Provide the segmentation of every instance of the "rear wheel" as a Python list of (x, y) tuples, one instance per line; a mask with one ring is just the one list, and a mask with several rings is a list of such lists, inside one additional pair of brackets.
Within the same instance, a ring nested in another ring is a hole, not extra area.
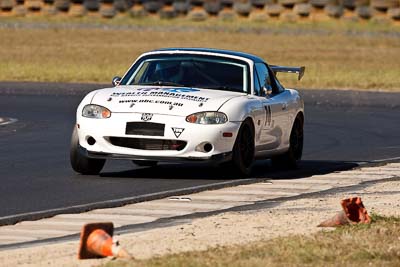
[(80, 152), (79, 140), (77, 131), (76, 126), (73, 131), (71, 139), (70, 156), (70, 160), (71, 166), (73, 170), (84, 175), (95, 175), (99, 174), (103, 167), (105, 163), (105, 159), (95, 159), (89, 158), (84, 155)]
[(303, 130), (303, 123), (300, 118), (296, 118), (290, 136), (290, 144), (289, 149), (286, 153), (271, 158), (273, 167), (289, 169), (296, 169), (298, 166), (298, 162), (301, 160), (303, 147), (303, 141), (304, 137)]
[(254, 135), (254, 131), (253, 126), (250, 120), (245, 120), (240, 128), (233, 148), (232, 155), (232, 161), (233, 165), (238, 172), (242, 175), (246, 176), (250, 175), (252, 168), (254, 160), (255, 148)]

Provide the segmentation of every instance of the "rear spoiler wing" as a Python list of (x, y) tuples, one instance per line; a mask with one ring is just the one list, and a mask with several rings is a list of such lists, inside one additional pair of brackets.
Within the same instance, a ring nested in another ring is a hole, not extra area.
[(282, 66), (270, 65), (270, 67), (275, 74), (276, 76), (277, 72), (295, 73), (299, 74), (298, 75), (298, 80), (300, 80), (304, 75), (305, 70), (305, 66), (297, 67), (288, 67)]

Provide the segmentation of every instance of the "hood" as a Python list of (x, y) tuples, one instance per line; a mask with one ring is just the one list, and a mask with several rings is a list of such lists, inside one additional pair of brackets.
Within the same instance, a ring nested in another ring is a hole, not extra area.
[(241, 93), (217, 90), (209, 89), (164, 87), (134, 86), (117, 86), (119, 87), (98, 90), (93, 97), (91, 103), (106, 107), (116, 113), (126, 113), (130, 112), (164, 114), (180, 116), (186, 116), (193, 113), (203, 111), (217, 111), (224, 103), (233, 98), (246, 95), (245, 93)]

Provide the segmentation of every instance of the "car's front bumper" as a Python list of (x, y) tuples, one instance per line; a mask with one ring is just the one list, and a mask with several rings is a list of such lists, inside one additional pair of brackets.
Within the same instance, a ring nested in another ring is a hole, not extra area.
[(139, 160), (147, 161), (168, 162), (207, 162), (218, 163), (228, 161), (232, 159), (232, 152), (228, 152), (219, 154), (215, 154), (207, 157), (186, 157), (188, 158), (180, 157), (181, 158), (173, 157), (149, 156), (143, 156), (120, 154), (111, 153), (95, 152), (89, 151), (81, 147), (81, 153), (85, 156), (90, 158), (105, 159), (116, 159)]
[[(126, 126), (127, 122), (141, 122), (141, 113), (121, 113), (117, 114), (113, 113), (112, 117), (108, 119), (92, 119), (79, 117), (77, 122), (79, 126), (78, 129), (79, 142), (86, 156), (94, 158), (142, 160), (167, 161), (179, 162), (184, 161), (222, 161), (230, 159), (232, 151), (241, 122), (229, 122), (218, 125), (204, 125), (189, 123), (185, 121), (185, 117), (154, 114), (151, 120), (152, 123), (161, 123), (165, 124), (165, 131), (163, 136), (156, 136), (126, 135)], [(136, 138), (179, 141), (183, 141), (187, 143), (182, 150), (155, 150), (137, 149), (115, 145), (110, 141), (110, 137), (125, 138)], [(198, 146), (206, 142), (212, 144), (212, 148), (209, 152), (199, 151)], [(179, 128), (184, 129), (179, 136), (175, 135), (173, 128)], [(88, 141), (88, 137), (92, 137), (96, 140), (95, 144), (89, 145)], [(232, 133), (231, 137), (224, 137), (222, 133)]]

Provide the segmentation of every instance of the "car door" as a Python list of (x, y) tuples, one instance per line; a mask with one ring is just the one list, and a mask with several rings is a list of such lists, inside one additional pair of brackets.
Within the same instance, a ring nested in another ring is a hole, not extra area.
[[(285, 148), (289, 146), (289, 140), (295, 116), (296, 117), (300, 99), (298, 95), (293, 93), (293, 90), (288, 90), (283, 87), (278, 80), (274, 74), (274, 81), (278, 88), (278, 93), (273, 95), (277, 102), (281, 103), (281, 117), (280, 121), (283, 134), (282, 142), (281, 144), (281, 148)], [(269, 72), (274, 73), (272, 71)]]
[(259, 97), (263, 107), (265, 116), (263, 118), (261, 128), (258, 151), (265, 151), (277, 149), (282, 145), (283, 129), (286, 122), (285, 113), (285, 97), (281, 93), (280, 89), (277, 83), (275, 82), (273, 74), (269, 69), (265, 63), (255, 63), (256, 78), (258, 78), (260, 89), (256, 91)]

